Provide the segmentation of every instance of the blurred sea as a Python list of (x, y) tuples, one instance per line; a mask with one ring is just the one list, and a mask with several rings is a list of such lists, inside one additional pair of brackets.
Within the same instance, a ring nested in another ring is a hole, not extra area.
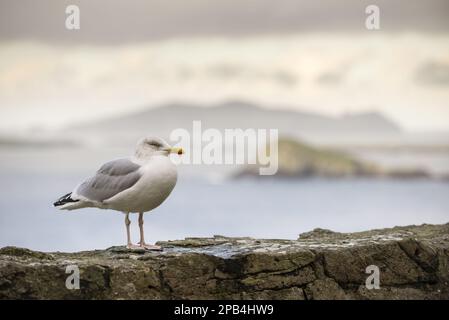
[[(197, 168), (195, 174), (188, 168), (180, 166), (178, 184), (171, 195), (164, 204), (145, 217), (146, 238), (150, 242), (188, 237), (220, 235), (229, 236), (247, 236), (261, 238), (273, 238), (296, 239), (298, 234), (318, 227), (343, 232), (349, 232), (403, 225), (427, 223), (445, 223), (449, 221), (449, 182), (422, 180), (319, 179), (293, 180), (238, 180), (218, 179), (214, 167), (209, 167), (201, 175), (202, 168)], [(92, 174), (101, 164), (117, 155), (117, 150), (100, 151), (72, 149), (68, 148), (41, 150), (26, 148), (1, 148), (0, 153), (0, 246), (11, 245), (46, 251), (72, 251), (104, 248), (125, 243), (124, 215), (114, 211), (94, 209), (84, 209), (76, 211), (60, 211), (53, 208), (52, 203), (61, 195), (72, 190), (75, 185)], [(136, 217), (132, 217), (133, 239), (137, 243), (138, 231)]]

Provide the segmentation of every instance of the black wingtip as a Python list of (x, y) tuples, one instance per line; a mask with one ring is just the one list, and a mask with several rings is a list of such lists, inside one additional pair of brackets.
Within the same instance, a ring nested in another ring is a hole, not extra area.
[(55, 202), (53, 203), (54, 207), (62, 206), (63, 205), (67, 203), (76, 202), (80, 201), (78, 200), (72, 199), (71, 196), (72, 193), (69, 193), (61, 197)]

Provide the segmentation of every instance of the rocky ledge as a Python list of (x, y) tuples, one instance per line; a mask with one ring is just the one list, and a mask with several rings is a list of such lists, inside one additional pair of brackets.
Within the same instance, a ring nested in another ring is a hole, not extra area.
[[(449, 224), (400, 227), (348, 234), (319, 229), (300, 235), (299, 240), (269, 240), (215, 236), (211, 238), (192, 238), (158, 243), (165, 249), (161, 252), (131, 251), (123, 247), (112, 247), (108, 249), (73, 253), (43, 253), (15, 247), (0, 248), (0, 299), (449, 299)], [(76, 266), (79, 271), (79, 289), (68, 289), (66, 285), (67, 277), (75, 274), (66, 266)], [(371, 274), (377, 267), (379, 272), (379, 289), (367, 287), (366, 283), (373, 284), (376, 273)]]

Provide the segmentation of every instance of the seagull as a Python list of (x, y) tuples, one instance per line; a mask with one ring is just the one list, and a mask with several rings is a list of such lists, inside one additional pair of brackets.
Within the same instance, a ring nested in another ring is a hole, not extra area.
[[(143, 214), (159, 206), (169, 195), (177, 183), (177, 172), (176, 167), (168, 157), (170, 153), (183, 154), (182, 148), (174, 148), (162, 139), (153, 137), (142, 138), (138, 143), (134, 156), (113, 160), (102, 165), (95, 175), (80, 184), (71, 192), (59, 198), (53, 205), (59, 209), (70, 210), (91, 207), (116, 210), (124, 213), (127, 237), (127, 248), (132, 249), (141, 248), (151, 250), (161, 250), (160, 246), (146, 244), (144, 238), (144, 225)], [(140, 241), (138, 245), (132, 244), (130, 233), (130, 223), (129, 213), (139, 213), (138, 221), (140, 230)]]

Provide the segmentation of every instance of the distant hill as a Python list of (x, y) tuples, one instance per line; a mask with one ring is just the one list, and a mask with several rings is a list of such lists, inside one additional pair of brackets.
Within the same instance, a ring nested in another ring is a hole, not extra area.
[[(392, 178), (431, 178), (429, 173), (420, 169), (387, 170), (377, 165), (357, 159), (342, 151), (325, 148), (318, 148), (290, 139), (283, 138), (279, 140), (278, 151), (278, 171), (274, 177), (287, 178), (297, 178), (320, 177), (332, 178), (349, 177), (366, 177), (377, 178), (381, 177)], [(259, 165), (249, 165), (235, 175), (236, 178), (249, 177), (259, 177), (264, 178), (268, 176), (259, 176)]]
[(121, 141), (125, 142), (131, 141), (135, 142), (136, 137), (147, 135), (157, 135), (167, 138), (172, 130), (178, 128), (192, 129), (192, 121), (201, 119), (203, 129), (214, 128), (221, 130), (228, 128), (272, 128), (279, 129), (279, 135), (290, 136), (313, 142), (323, 142), (328, 143), (339, 142), (364, 143), (368, 141), (397, 136), (401, 133), (400, 128), (392, 121), (378, 113), (368, 113), (352, 114), (339, 117), (332, 117), (283, 109), (269, 109), (260, 107), (253, 104), (241, 101), (230, 101), (224, 103), (207, 107), (189, 104), (169, 104), (123, 116), (90, 123), (71, 128), (68, 132), (98, 137), (104, 136), (117, 142)]

